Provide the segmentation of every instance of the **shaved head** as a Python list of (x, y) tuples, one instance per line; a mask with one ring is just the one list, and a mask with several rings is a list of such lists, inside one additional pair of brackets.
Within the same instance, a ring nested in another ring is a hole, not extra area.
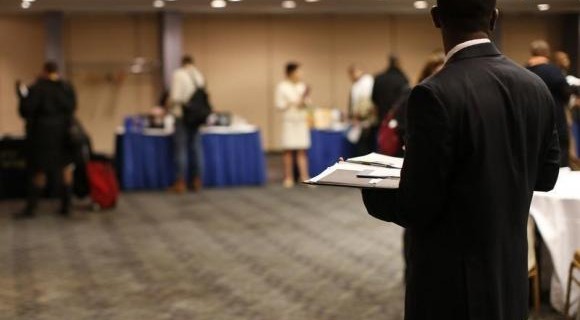
[(492, 27), (490, 22), (496, 8), (496, 0), (437, 0), (437, 6), (443, 27), (451, 28), (463, 31), (464, 32), (475, 32), (482, 31), (488, 33), (491, 31)]

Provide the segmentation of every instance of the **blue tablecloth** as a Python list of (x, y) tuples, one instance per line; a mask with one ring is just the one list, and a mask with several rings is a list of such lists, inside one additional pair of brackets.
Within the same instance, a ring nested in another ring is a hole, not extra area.
[(164, 189), (170, 186), (174, 181), (175, 174), (173, 156), (173, 140), (172, 136), (152, 136), (135, 133), (128, 133), (117, 136), (116, 155), (117, 167), (119, 174), (122, 188), (126, 190)]
[(311, 135), (312, 144), (308, 153), (309, 159), (309, 170), (311, 176), (315, 176), (334, 164), (340, 157), (349, 158), (354, 154), (354, 146), (346, 139), (345, 131), (312, 130)]
[[(219, 187), (249, 185), (260, 185), (266, 183), (266, 165), (259, 132), (252, 133), (230, 134), (203, 134), (202, 139), (204, 151), (204, 185), (208, 187)], [(175, 174), (173, 156), (173, 136), (150, 136), (137, 133), (127, 133), (117, 136), (117, 165), (123, 189), (128, 190), (166, 189), (174, 182)]]
[(266, 181), (266, 170), (265, 157), (261, 145), (261, 139), (259, 131), (254, 133), (234, 134), (203, 134), (202, 139), (204, 151), (204, 175), (203, 180), (205, 185), (209, 187), (218, 187), (248, 185), (263, 185)]
[(578, 122), (574, 122), (572, 126), (572, 133), (575, 139), (577, 155), (580, 155), (580, 123)]

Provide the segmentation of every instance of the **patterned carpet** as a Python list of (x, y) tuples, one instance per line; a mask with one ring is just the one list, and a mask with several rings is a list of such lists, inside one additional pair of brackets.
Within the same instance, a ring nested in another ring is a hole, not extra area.
[[(73, 219), (63, 219), (51, 213), (58, 208), (54, 203), (43, 203), (41, 215), (36, 220), (13, 222), (9, 215), (22, 205), (16, 202), (0, 202), (0, 319), (36, 320), (87, 319), (153, 320), (160, 319), (231, 320), (356, 320), (401, 319), (404, 293), (402, 284), (401, 229), (372, 219), (364, 213), (359, 193), (353, 190), (324, 188), (299, 188), (284, 190), (278, 187), (204, 191), (201, 195), (178, 196), (161, 193), (124, 194), (116, 211), (99, 213), (79, 212)], [(540, 319), (557, 319), (552, 314)]]

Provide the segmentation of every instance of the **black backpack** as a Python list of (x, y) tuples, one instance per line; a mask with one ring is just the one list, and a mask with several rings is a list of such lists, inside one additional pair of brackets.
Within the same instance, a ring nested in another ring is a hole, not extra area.
[(209, 101), (209, 96), (207, 92), (203, 86), (198, 85), (195, 79), (195, 76), (192, 76), (191, 78), (196, 88), (195, 92), (187, 103), (183, 107), (183, 120), (186, 126), (192, 128), (197, 129), (201, 126), (206, 123), (207, 119), (212, 113), (212, 108)]

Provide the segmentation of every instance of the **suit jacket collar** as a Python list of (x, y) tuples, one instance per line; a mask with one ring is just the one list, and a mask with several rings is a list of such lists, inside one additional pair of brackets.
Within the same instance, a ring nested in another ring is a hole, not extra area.
[(453, 63), (460, 60), (474, 58), (492, 56), (498, 56), (502, 54), (493, 43), (484, 43), (465, 48), (456, 53), (448, 60), (446, 64)]

